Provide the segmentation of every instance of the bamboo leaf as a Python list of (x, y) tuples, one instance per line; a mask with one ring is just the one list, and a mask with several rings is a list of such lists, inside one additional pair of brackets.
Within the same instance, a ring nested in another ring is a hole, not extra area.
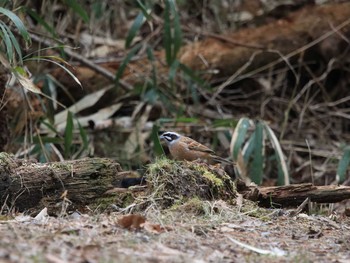
[(0, 20), (0, 25), (1, 35), (0, 35), (1, 37), (4, 41), (6, 49), (6, 55), (8, 60), (12, 65), (14, 57), (13, 56), (13, 46), (9, 35), (7, 29), (8, 27), (1, 21)]
[(140, 12), (137, 16), (132, 25), (130, 29), (126, 38), (125, 44), (125, 48), (128, 49), (130, 46), (138, 31), (143, 24), (146, 20), (142, 12)]
[(263, 165), (264, 161), (263, 144), (263, 126), (261, 122), (260, 121), (256, 124), (256, 128), (254, 132), (254, 141), (253, 158), (250, 169), (250, 177), (252, 181), (258, 185), (261, 185), (263, 177)]
[(238, 157), (238, 155), (244, 142), (247, 132), (250, 126), (250, 120), (247, 118), (241, 118), (238, 122), (233, 134), (231, 141), (230, 147), (230, 151), (233, 157), (233, 161), (237, 161)]
[(23, 23), (17, 15), (16, 15), (12, 12), (4, 8), (0, 7), (0, 13), (1, 13), (8, 17), (15, 25), (19, 31), (21, 35), (27, 43), (30, 43), (31, 41), (30, 37), (26, 29), (26, 28)]
[(275, 134), (269, 126), (265, 123), (264, 122), (264, 127), (275, 151), (276, 152), (276, 156), (280, 166), (283, 172), (279, 177), (278, 180), (279, 185), (289, 185), (290, 183), (289, 174), (286, 162), (285, 161), (282, 149), (278, 140)]
[(8, 27), (8, 33), (11, 39), (12, 44), (15, 49), (18, 56), (18, 59), (21, 66), (23, 63), (22, 52), (18, 42), (16, 38), (10, 29)]

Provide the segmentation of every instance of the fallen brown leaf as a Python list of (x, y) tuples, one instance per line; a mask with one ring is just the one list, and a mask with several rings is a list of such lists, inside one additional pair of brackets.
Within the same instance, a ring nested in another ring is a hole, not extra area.
[(142, 226), (146, 231), (151, 233), (158, 234), (162, 233), (166, 231), (171, 231), (172, 229), (171, 227), (165, 226), (164, 227), (158, 224), (153, 224), (146, 221)]
[(139, 229), (143, 226), (140, 226), (146, 222), (146, 221), (145, 217), (141, 215), (137, 214), (131, 214), (129, 215), (125, 215), (118, 219), (118, 224), (124, 228), (131, 229)]

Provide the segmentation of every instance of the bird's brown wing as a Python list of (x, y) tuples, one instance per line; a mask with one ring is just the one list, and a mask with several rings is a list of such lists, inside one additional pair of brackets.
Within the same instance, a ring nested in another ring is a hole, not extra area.
[(186, 138), (187, 140), (188, 149), (201, 152), (212, 154), (215, 154), (215, 152), (206, 146), (201, 144), (190, 138)]

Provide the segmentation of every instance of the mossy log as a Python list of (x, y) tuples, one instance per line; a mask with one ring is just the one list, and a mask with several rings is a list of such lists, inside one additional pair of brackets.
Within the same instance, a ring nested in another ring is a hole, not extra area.
[(48, 207), (48, 211), (54, 214), (61, 209), (60, 204), (63, 200), (62, 194), (65, 193), (66, 201), (70, 204), (69, 209), (73, 209), (82, 208), (93, 203), (98, 205), (105, 197), (105, 192), (118, 185), (125, 175), (118, 162), (105, 158), (88, 158), (70, 161), (46, 163), (45, 164), (15, 159), (10, 155), (6, 153), (0, 153), (0, 206), (2, 210), (15, 208), (18, 211), (30, 211), (35, 212), (44, 207)]
[(313, 202), (322, 203), (332, 203), (339, 202), (343, 200), (350, 199), (350, 187), (348, 186), (326, 185), (328, 186), (316, 186), (310, 183), (290, 185), (286, 186), (272, 186), (268, 187), (258, 186), (246, 186), (241, 182), (237, 184), (237, 190), (247, 199), (254, 201), (258, 201), (260, 206), (270, 206), (273, 204), (274, 206), (279, 205), (283, 207), (292, 206), (297, 206), (301, 204), (307, 197)]

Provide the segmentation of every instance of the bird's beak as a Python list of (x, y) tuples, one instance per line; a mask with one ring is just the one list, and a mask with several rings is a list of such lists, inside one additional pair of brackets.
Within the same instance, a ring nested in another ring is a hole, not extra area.
[(164, 139), (164, 137), (162, 133), (159, 137), (160, 139)]

